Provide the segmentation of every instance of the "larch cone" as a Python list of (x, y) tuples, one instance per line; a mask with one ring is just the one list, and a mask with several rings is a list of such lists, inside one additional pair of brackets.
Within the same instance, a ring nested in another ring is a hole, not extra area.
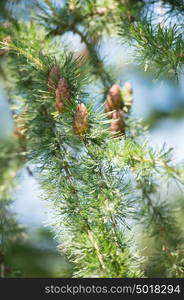
[(110, 129), (111, 133), (115, 136), (114, 137), (120, 136), (125, 134), (125, 125), (123, 117), (123, 111), (119, 110), (112, 113), (112, 119)]
[(77, 135), (82, 135), (86, 133), (89, 127), (88, 118), (88, 113), (87, 109), (85, 105), (81, 103), (82, 104), (78, 104), (74, 115), (73, 128), (74, 133)]
[(65, 104), (70, 101), (70, 89), (67, 80), (63, 78), (60, 78), (55, 94), (55, 105), (57, 109), (60, 113), (64, 111), (65, 107)]

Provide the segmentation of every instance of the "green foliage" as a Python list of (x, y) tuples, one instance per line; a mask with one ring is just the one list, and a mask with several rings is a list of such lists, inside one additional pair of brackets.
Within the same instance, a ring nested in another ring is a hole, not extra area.
[[(163, 75), (170, 78), (178, 80), (180, 74), (183, 69), (183, 65), (184, 61), (183, 56), (183, 44), (184, 46), (182, 23), (183, 19), (184, 5), (180, 3), (183, 1), (164, 1), (159, 3), (161, 12), (157, 12), (158, 8), (155, 7), (157, 1), (148, 1), (138, 18), (136, 15), (135, 21), (130, 23), (122, 17), (120, 24), (120, 34), (124, 40), (135, 49), (135, 62), (143, 64), (145, 71), (154, 71), (156, 77)], [(169, 18), (175, 10), (179, 10), (180, 16), (179, 21), (175, 15), (171, 21)]]
[(11, 274), (12, 276), (18, 274), (16, 269), (12, 269), (9, 265), (6, 264), (6, 260), (7, 248), (18, 240), (22, 239), (23, 230), (22, 225), (18, 224), (15, 216), (11, 211), (12, 197), (12, 191), (15, 186), (15, 179), (16, 173), (22, 164), (22, 156), (18, 154), (19, 148), (15, 141), (1, 140), (0, 149), (0, 175), (1, 173), (0, 180), (0, 277), (7, 277)]
[(156, 76), (158, 77), (160, 73), (171, 77), (176, 76), (176, 79), (182, 69), (184, 60), (183, 59), (183, 49), (184, 43), (180, 29), (180, 28), (175, 25), (170, 28), (163, 27), (159, 24), (157, 25), (153, 25), (147, 22), (138, 22), (130, 27), (130, 31), (127, 37), (130, 44), (133, 42), (134, 47), (136, 48), (136, 52), (135, 59), (138, 62), (143, 62), (144, 64), (145, 71), (150, 70), (154, 70), (157, 72)]
[(21, 240), (18, 240), (13, 243), (9, 243), (8, 247), (6, 251), (6, 261), (14, 270), (18, 269), (20, 273), (12, 274), (8, 274), (8, 277), (21, 277), (25, 278), (36, 277), (42, 278), (44, 277), (48, 278), (63, 277), (70, 277), (72, 274), (72, 266), (68, 262), (65, 257), (61, 256), (58, 252), (56, 247), (56, 243), (50, 229), (42, 228), (38, 228), (38, 229), (27, 233), (25, 238)]
[[(183, 232), (177, 224), (174, 210), (170, 206), (167, 196), (160, 201), (161, 193), (160, 186), (176, 182), (181, 185), (183, 178), (183, 167), (173, 165), (172, 160), (171, 149), (167, 150), (165, 146), (157, 151), (150, 147), (146, 137), (148, 133), (139, 120), (134, 119), (128, 114), (124, 116), (126, 127), (126, 136), (113, 138), (109, 131), (109, 122), (99, 98), (88, 92), (91, 82), (94, 90), (102, 84), (101, 99), (105, 98), (108, 90), (118, 79), (112, 78), (98, 52), (98, 44), (105, 35), (119, 32), (132, 45), (138, 49), (136, 59), (141, 58), (146, 69), (153, 66), (159, 74), (163, 70), (177, 78), (182, 66), (182, 56), (183, 40), (181, 30), (178, 26), (163, 27), (159, 24), (153, 24), (150, 14), (145, 15), (148, 3), (142, 1), (68, 1), (62, 6), (53, 6), (52, 1), (46, 0), (39, 7), (40, 12), (35, 22), (25, 23), (10, 32), (13, 36), (13, 41), (8, 45), (1, 41), (2, 50), (7, 47), (9, 54), (6, 65), (12, 77), (16, 79), (11, 93), (20, 97), (19, 109), (15, 111), (15, 115), (20, 117), (24, 113), (25, 159), (35, 166), (34, 173), (40, 184), (43, 198), (47, 201), (54, 212), (52, 227), (57, 237), (60, 251), (66, 254), (69, 260), (74, 266), (73, 277), (120, 277), (161, 276), (184, 277), (183, 253)], [(71, 97), (63, 113), (59, 113), (55, 106), (55, 94), (48, 91), (48, 76), (52, 65), (58, 65), (62, 78), (67, 80)], [(89, 53), (89, 59), (76, 58), (66, 45), (59, 43), (52, 38), (58, 35), (62, 35), (69, 31), (78, 34)], [(73, 130), (73, 119), (76, 108), (79, 103), (85, 103), (88, 111), (89, 129), (85, 135), (77, 136)], [(145, 233), (148, 241), (152, 241), (155, 245), (153, 253), (144, 253), (142, 244), (137, 243), (134, 230), (138, 224)], [(2, 28), (2, 36), (6, 30)], [(166, 3), (172, 5), (172, 0)], [(16, 97), (13, 102), (17, 104)]]

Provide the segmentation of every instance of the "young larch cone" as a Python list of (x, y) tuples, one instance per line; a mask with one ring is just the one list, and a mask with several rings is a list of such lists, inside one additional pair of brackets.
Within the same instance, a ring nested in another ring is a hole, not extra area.
[[(121, 92), (121, 88), (116, 84), (114, 84), (110, 89), (107, 95), (107, 99), (105, 103), (105, 112), (108, 113), (114, 110), (118, 110), (122, 108), (123, 106), (123, 100)], [(112, 118), (112, 114), (108, 114), (108, 117), (111, 118)]]
[(88, 112), (86, 106), (82, 103), (80, 104), (78, 104), (74, 115), (73, 126), (73, 130), (76, 135), (82, 135), (86, 133), (89, 127), (88, 118)]
[(60, 76), (60, 71), (59, 66), (55, 64), (55, 65), (52, 66), (49, 72), (48, 79), (48, 88), (49, 92), (54, 92), (56, 90)]
[(111, 123), (110, 130), (114, 136), (115, 137), (120, 136), (125, 134), (125, 125), (123, 117), (123, 111), (119, 110), (118, 110), (112, 113), (112, 119)]
[(55, 105), (57, 109), (60, 113), (64, 111), (65, 107), (65, 104), (70, 101), (70, 89), (67, 80), (63, 78), (60, 78), (55, 94)]

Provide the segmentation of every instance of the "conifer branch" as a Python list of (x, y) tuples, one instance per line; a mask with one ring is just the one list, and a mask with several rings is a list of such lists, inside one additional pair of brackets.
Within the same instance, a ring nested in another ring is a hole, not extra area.
[[(79, 213), (84, 222), (86, 230), (87, 235), (88, 235), (92, 245), (94, 248), (100, 264), (102, 268), (102, 270), (104, 274), (104, 275), (109, 273), (108, 272), (105, 266), (103, 256), (100, 251), (100, 249), (96, 240), (93, 232), (90, 227), (89, 223), (87, 219), (83, 217), (82, 210), (80, 203), (80, 199), (78, 197), (77, 190), (75, 186), (75, 181), (72, 175), (70, 170), (69, 165), (66, 158), (67, 156), (67, 152), (58, 135), (56, 130), (53, 130), (54, 135), (55, 134), (58, 141), (59, 147), (61, 151), (60, 150), (60, 155), (62, 160), (65, 160), (66, 164), (65, 163), (64, 168), (67, 180), (68, 180), (69, 184), (73, 186), (73, 191), (77, 201), (79, 208)], [(64, 156), (61, 154), (64, 153)]]
[[(61, 21), (60, 23), (60, 15), (58, 15), (56, 10), (57, 9), (52, 6), (51, 1), (45, 1), (52, 13), (56, 19), (53, 20), (55, 23), (57, 18), (57, 25), (56, 29), (51, 29), (49, 33), (49, 36), (61, 35), (61, 36), (66, 32), (71, 31), (79, 35), (81, 39), (81, 42), (84, 42), (87, 49), (90, 55), (90, 62), (93, 67), (93, 74), (95, 74), (95, 76), (99, 77), (105, 89), (105, 93), (108, 90), (113, 83), (113, 80), (110, 75), (105, 69), (103, 61), (99, 58), (97, 52), (95, 48), (97, 43), (93, 43), (93, 41), (89, 39), (89, 35), (82, 32), (78, 27), (79, 24), (88, 17), (93, 17), (96, 12), (97, 11), (93, 12), (93, 11), (88, 14), (84, 15), (80, 15), (78, 9), (77, 11), (73, 10), (69, 12), (73, 15), (73, 19), (72, 23), (70, 17), (66, 18), (66, 23), (68, 24), (65, 24), (64, 29)], [(67, 8), (63, 8), (63, 13), (64, 13), (66, 9), (66, 17), (68, 13)], [(41, 10), (43, 9), (40, 6)]]
[[(136, 61), (142, 63), (145, 70), (152, 69), (156, 71), (157, 76), (166, 72), (176, 79), (180, 76), (183, 66), (183, 33), (180, 20), (176, 25), (159, 22), (154, 11), (154, 1), (112, 0), (102, 1), (66, 1), (64, 6), (55, 6), (51, 0), (44, 0), (45, 6), (39, 6), (41, 14), (37, 19), (37, 23), (26, 24), (22, 22), (17, 31), (9, 29), (13, 37), (11, 41), (3, 40), (0, 45), (0, 55), (7, 58), (7, 67), (10, 62), (10, 76), (16, 79), (11, 92), (19, 96), (21, 109), (14, 112), (17, 126), (14, 134), (19, 143), (18, 157), (22, 163), (31, 162), (35, 168), (33, 172), (40, 184), (43, 198), (49, 202), (54, 212), (52, 227), (58, 239), (59, 247), (74, 265), (73, 277), (136, 277), (150, 274), (146, 265), (141, 256), (137, 254), (138, 246), (131, 230), (135, 224), (143, 224), (149, 241), (154, 241), (155, 251), (147, 254), (148, 264), (152, 266), (152, 274), (157, 274), (175, 277), (184, 275), (183, 246), (183, 232), (177, 225), (175, 216), (168, 199), (159, 200), (160, 186), (164, 180), (168, 183), (176, 182), (181, 186), (184, 172), (182, 166), (178, 167), (172, 163), (171, 150), (153, 150), (145, 140), (147, 132), (140, 122), (129, 114), (133, 97), (130, 82), (121, 88), (111, 76), (98, 54), (97, 46), (105, 34), (120, 33), (121, 38), (136, 49)], [(78, 35), (88, 51), (91, 68), (66, 48), (58, 47), (51, 37), (62, 35), (70, 30)], [(101, 80), (103, 87), (103, 94), (107, 101), (97, 110), (99, 104), (98, 99), (88, 93), (88, 84), (98, 85)], [(169, 0), (161, 2), (167, 6), (162, 16), (166, 20), (170, 15), (169, 11), (182, 13), (182, 6)], [(10, 151), (6, 156), (15, 158), (15, 154)], [(2, 276), (6, 275), (3, 263), (1, 269)], [(3, 28), (2, 40), (7, 29)], [(6, 215), (7, 211), (3, 205), (3, 214)], [(6, 204), (10, 203), (5, 194)], [(3, 244), (6, 236), (2, 234)], [(154, 257), (155, 265), (151, 264)], [(140, 247), (141, 253), (143, 247), (141, 243)]]
[[(54, 195), (55, 191), (57, 196), (61, 201), (59, 205), (61, 209), (59, 214), (70, 227), (78, 244), (79, 233), (82, 239), (88, 238), (92, 248), (89, 253), (84, 248), (86, 260), (81, 261), (80, 257), (77, 253), (76, 246), (70, 244), (66, 246), (66, 250), (76, 263), (77, 268), (81, 267), (80, 274), (86, 277), (85, 264), (88, 260), (94, 260), (94, 252), (96, 257), (96, 271), (103, 276), (121, 276), (121, 274), (128, 274), (133, 277), (137, 270), (137, 266), (131, 270), (128, 267), (134, 260), (126, 244), (126, 239), (122, 232), (116, 228), (116, 222), (120, 222), (125, 227), (126, 210), (122, 208), (126, 206), (126, 194), (127, 184), (121, 183), (121, 189), (119, 187), (122, 170), (117, 170), (117, 173), (111, 175), (112, 164), (108, 159), (104, 151), (104, 158), (101, 153), (101, 146), (106, 152), (108, 148), (108, 141), (112, 139), (107, 129), (100, 131), (100, 123), (98, 125), (99, 129), (94, 129), (83, 139), (79, 138), (78, 143), (79, 149), (73, 157), (68, 151), (68, 147), (74, 147), (75, 136), (70, 134), (71, 129), (67, 135), (69, 123), (64, 114), (53, 119), (53, 104), (51, 104), (53, 97), (49, 95), (47, 91), (44, 92), (48, 98), (43, 105), (43, 91), (35, 89), (27, 106), (26, 114), (28, 118), (26, 122), (28, 141), (29, 156), (41, 169), (41, 173), (45, 172), (44, 178), (40, 173), (41, 184), (48, 193), (48, 198), (52, 195), (54, 204), (56, 200)], [(30, 71), (30, 67), (35, 76), (40, 72), (44, 72), (43, 80), (47, 81), (48, 72), (46, 66), (42, 69), (43, 62), (37, 64), (37, 68), (32, 62), (38, 61), (38, 57), (33, 60), (31, 55), (25, 57), (24, 53), (22, 57), (17, 55), (16, 62), (20, 59), (22, 65)], [(77, 167), (78, 163), (77, 154), (84, 150), (84, 154), (79, 156), (80, 166)], [(94, 171), (96, 167), (104, 171), (105, 177), (99, 172)], [(72, 106), (67, 113), (69, 120), (72, 113)], [(106, 184), (108, 176), (112, 183), (112, 187)], [(92, 173), (93, 181), (90, 186), (88, 181)], [(92, 270), (88, 267), (88, 276), (92, 276)], [(75, 68), (73, 61), (68, 62), (72, 68)], [(106, 247), (111, 247), (110, 251), (107, 255)], [(61, 174), (64, 174), (63, 181), (60, 181)], [(80, 189), (75, 185), (80, 182)], [(88, 209), (93, 211), (88, 216)], [(18, 54), (22, 53), (17, 46)], [(15, 75), (22, 77), (21, 72)], [(29, 88), (25, 91), (29, 96)], [(44, 156), (48, 162), (42, 160)], [(64, 72), (65, 65), (61, 68)], [(111, 255), (112, 250), (116, 255)], [(118, 266), (118, 260), (122, 262)], [(46, 60), (43, 56), (39, 58)], [(11, 46), (14, 52), (15, 47)], [(65, 66), (70, 70), (69, 65)], [(62, 187), (62, 192), (60, 189), (60, 184)], [(78, 233), (74, 228), (78, 228)], [(83, 145), (82, 140), (86, 141)], [(104, 205), (104, 213), (102, 208)], [(102, 232), (104, 241), (102, 239)]]

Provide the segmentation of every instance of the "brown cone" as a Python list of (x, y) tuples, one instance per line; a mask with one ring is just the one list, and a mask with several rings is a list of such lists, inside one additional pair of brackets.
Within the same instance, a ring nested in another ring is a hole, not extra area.
[(125, 125), (123, 117), (123, 112), (120, 110), (113, 112), (112, 115), (112, 119), (111, 123), (110, 130), (115, 137), (118, 136), (124, 135), (125, 133)]
[(49, 92), (54, 92), (56, 90), (57, 86), (60, 76), (60, 71), (59, 66), (55, 65), (53, 65), (50, 70), (49, 72), (48, 79), (48, 88)]
[[(119, 86), (120, 85), (114, 84), (110, 89), (107, 95), (107, 99), (105, 103), (105, 112), (108, 113), (114, 110), (118, 110), (122, 108), (123, 104), (123, 98), (122, 100), (121, 90)], [(109, 114), (108, 117), (111, 118), (112, 118), (112, 114)]]
[(55, 94), (55, 105), (57, 109), (60, 113), (64, 111), (65, 107), (65, 103), (70, 101), (70, 89), (68, 83), (65, 78), (60, 78)]
[(89, 126), (88, 121), (88, 114), (87, 109), (85, 105), (81, 103), (82, 104), (78, 104), (74, 115), (73, 128), (74, 133), (77, 135), (82, 135), (86, 133), (88, 129)]

